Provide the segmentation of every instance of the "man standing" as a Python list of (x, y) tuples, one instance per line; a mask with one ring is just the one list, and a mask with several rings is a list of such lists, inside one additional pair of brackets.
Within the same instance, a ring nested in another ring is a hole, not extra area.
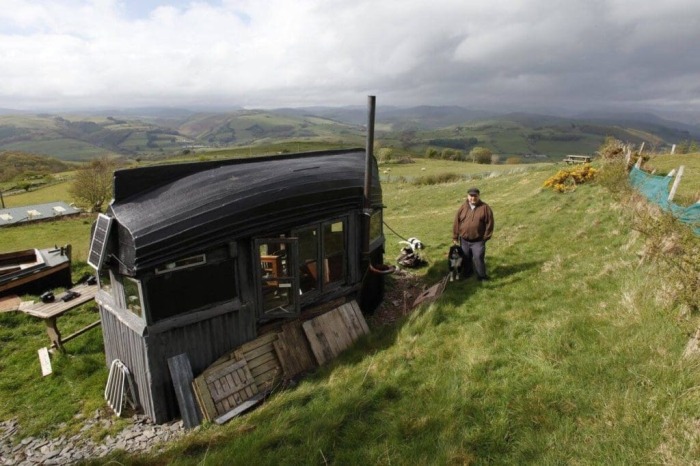
[(465, 255), (464, 266), (465, 276), (469, 276), (474, 268), (479, 280), (487, 280), (485, 260), (485, 243), (491, 238), (494, 227), (494, 218), (492, 210), (489, 205), (481, 201), (479, 189), (473, 187), (468, 190), (467, 200), (458, 210), (455, 217), (453, 227), (453, 243), (458, 245), (458, 241)]

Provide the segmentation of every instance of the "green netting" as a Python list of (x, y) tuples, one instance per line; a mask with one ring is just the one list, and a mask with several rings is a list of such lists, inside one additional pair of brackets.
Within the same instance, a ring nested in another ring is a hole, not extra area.
[(681, 221), (690, 225), (696, 234), (700, 235), (700, 204), (697, 203), (689, 207), (680, 206), (667, 200), (670, 192), (669, 186), (673, 177), (652, 175), (645, 172), (634, 166), (629, 174), (630, 184), (651, 201), (657, 204), (663, 209), (670, 212)]

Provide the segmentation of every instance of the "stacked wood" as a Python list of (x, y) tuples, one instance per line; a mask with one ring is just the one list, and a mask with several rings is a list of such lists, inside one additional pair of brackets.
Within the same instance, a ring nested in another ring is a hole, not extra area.
[(258, 403), (278, 385), (329, 361), (348, 348), (359, 338), (370, 332), (357, 302), (352, 301), (303, 323), (297, 320), (284, 323), (279, 330), (266, 333), (222, 356), (193, 381), (194, 392), (202, 413), (207, 420), (223, 423)]

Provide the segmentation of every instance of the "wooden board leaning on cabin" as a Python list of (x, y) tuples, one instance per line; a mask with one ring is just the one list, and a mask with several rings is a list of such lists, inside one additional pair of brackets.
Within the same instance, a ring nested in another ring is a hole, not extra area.
[(205, 419), (219, 423), (225, 422), (262, 401), (267, 394), (279, 385), (330, 361), (364, 335), (370, 332), (357, 302), (351, 301), (304, 322), (297, 320), (284, 323), (278, 330), (268, 332), (228, 353), (217, 360), (193, 381), (193, 391)]

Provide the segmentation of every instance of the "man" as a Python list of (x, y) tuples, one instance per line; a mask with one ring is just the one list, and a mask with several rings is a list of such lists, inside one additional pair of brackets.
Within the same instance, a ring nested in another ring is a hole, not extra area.
[(465, 276), (469, 276), (472, 272), (472, 267), (476, 272), (479, 280), (485, 280), (489, 278), (486, 272), (485, 257), (485, 245), (492, 235), (494, 227), (494, 218), (493, 213), (489, 205), (481, 201), (479, 189), (474, 187), (468, 190), (467, 200), (458, 210), (455, 217), (453, 227), (453, 243), (458, 245), (458, 241), (465, 255), (463, 263)]

